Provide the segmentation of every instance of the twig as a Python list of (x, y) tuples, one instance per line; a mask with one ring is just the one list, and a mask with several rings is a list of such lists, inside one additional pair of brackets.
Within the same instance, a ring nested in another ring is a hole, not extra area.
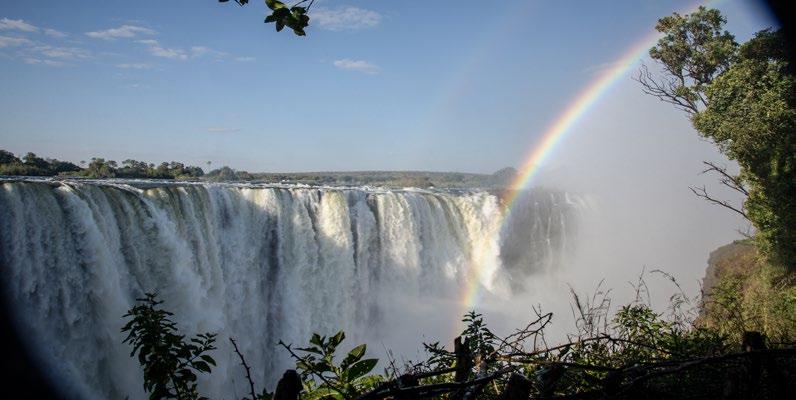
[(364, 394), (356, 399), (359, 400), (376, 400), (383, 399), (390, 396), (409, 395), (414, 395), (416, 398), (432, 396), (474, 386), (487, 383), (509, 372), (515, 371), (518, 368), (514, 366), (508, 366), (484, 377), (462, 382), (451, 382), (402, 388), (393, 388), (379, 393), (378, 389)]
[(250, 372), (250, 368), (246, 362), (244, 357), (240, 351), (234, 339), (231, 336), (229, 339), (233, 346), (236, 354), (240, 357), (241, 363), (245, 369), (247, 379), (250, 386), (250, 392), (253, 400), (257, 399), (255, 392), (253, 379), (251, 377)]

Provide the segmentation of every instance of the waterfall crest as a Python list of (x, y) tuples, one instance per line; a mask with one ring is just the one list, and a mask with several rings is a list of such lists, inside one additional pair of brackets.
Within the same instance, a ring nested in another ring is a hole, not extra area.
[(389, 329), (391, 317), (388, 310), (397, 303), (436, 299), (454, 304), (465, 285), (479, 285), (485, 292), (504, 293), (522, 288), (521, 281), (533, 273), (557, 267), (570, 246), (578, 202), (564, 192), (538, 191), (522, 197), (504, 222), (498, 196), (475, 191), (382, 190), (363, 188), (331, 188), (181, 183), (147, 183), (128, 181), (27, 180), (0, 181), (0, 262), (6, 294), (18, 317), (18, 329), (27, 336), (46, 370), (75, 398), (144, 398), (141, 370), (122, 341), (122, 316), (144, 292), (158, 292), (183, 332), (189, 335), (207, 331), (219, 333), (218, 365), (209, 379), (203, 378), (199, 387), (213, 399), (243, 390), (243, 374), (234, 355), (225, 348), (227, 337), (235, 336), (259, 384), (272, 385), (290, 361), (274, 346), (280, 339), (302, 343), (313, 332), (330, 333), (342, 328), (357, 342), (380, 336), (379, 329)]

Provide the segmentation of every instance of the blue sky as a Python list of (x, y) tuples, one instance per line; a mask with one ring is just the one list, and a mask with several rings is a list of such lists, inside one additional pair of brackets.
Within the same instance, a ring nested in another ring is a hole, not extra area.
[[(265, 6), (256, 0), (242, 9), (233, 3), (219, 4), (213, 0), (36, 2), (2, 0), (0, 12), (0, 147), (19, 154), (32, 150), (42, 156), (78, 161), (97, 156), (119, 160), (131, 158), (149, 161), (177, 160), (203, 166), (207, 162), (252, 171), (382, 170), (395, 169), (486, 172), (520, 164), (530, 146), (568, 102), (604, 68), (651, 30), (659, 17), (690, 7), (693, 1), (600, 1), (391, 1), (317, 0), (307, 37), (300, 38), (264, 24)], [(776, 24), (764, 8), (755, 2), (727, 0), (717, 6), (729, 17), (728, 29), (743, 41), (757, 30)], [(621, 83), (609, 93), (619, 120), (623, 109), (650, 116), (645, 122), (666, 126), (674, 116), (654, 99), (640, 100), (637, 85)], [(619, 124), (611, 129), (638, 131), (644, 127)], [(678, 120), (672, 127), (688, 127)]]

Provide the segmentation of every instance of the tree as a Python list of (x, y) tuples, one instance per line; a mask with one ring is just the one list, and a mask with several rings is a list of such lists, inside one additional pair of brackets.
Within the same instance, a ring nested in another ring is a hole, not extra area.
[(689, 15), (682, 16), (677, 13), (660, 19), (655, 29), (665, 34), (650, 51), (649, 55), (663, 67), (665, 77), (655, 77), (644, 65), (637, 77), (644, 91), (693, 115), (706, 106), (705, 89), (716, 77), (728, 68), (735, 58), (738, 46), (732, 34), (722, 29), (727, 20), (718, 11), (700, 6), (696, 12)]
[(93, 178), (111, 178), (116, 176), (117, 169), (117, 162), (110, 160), (106, 161), (104, 158), (100, 158), (94, 157), (89, 164), (85, 171), (86, 176)]
[(763, 252), (770, 255), (778, 263), (796, 267), (796, 107), (796, 81), (787, 54), (787, 41), (782, 33), (764, 30), (741, 47), (737, 61), (714, 81), (706, 91), (709, 107), (693, 116), (693, 123), (698, 131), (715, 142), (724, 154), (738, 162), (741, 168), (740, 180), (748, 187), (748, 197), (744, 205), (750, 219), (758, 230), (758, 241)]
[(676, 14), (660, 19), (655, 29), (665, 34), (650, 51), (650, 56), (662, 66), (663, 76), (655, 76), (644, 66), (637, 77), (645, 92), (673, 105), (689, 114), (693, 125), (702, 136), (714, 142), (721, 152), (740, 166), (740, 175), (732, 176), (723, 168), (710, 164), (708, 170), (721, 174), (722, 183), (748, 196), (740, 209), (714, 198), (703, 189), (692, 189), (699, 197), (734, 210), (750, 220), (757, 230), (756, 239), (763, 253), (775, 263), (796, 269), (796, 108), (796, 82), (787, 52), (788, 44), (784, 35), (778, 31), (763, 30), (748, 42), (739, 47), (732, 35), (722, 29), (726, 21), (719, 11), (700, 7), (696, 13), (683, 16)]
[(29, 152), (23, 157), (24, 163), (29, 166), (45, 170), (48, 169), (49, 165), (45, 159), (38, 157), (35, 153)]
[(19, 158), (18, 158), (12, 153), (8, 151), (0, 149), (0, 164), (12, 164), (19, 163), (21, 162)]
[(56, 175), (64, 173), (69, 173), (78, 172), (82, 169), (75, 164), (70, 162), (57, 160), (58, 159), (47, 159), (48, 167), (51, 174)]

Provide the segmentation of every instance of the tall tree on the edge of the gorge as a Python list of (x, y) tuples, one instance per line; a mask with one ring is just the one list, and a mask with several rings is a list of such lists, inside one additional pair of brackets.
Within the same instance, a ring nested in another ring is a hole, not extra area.
[(738, 212), (756, 227), (756, 240), (761, 250), (770, 260), (793, 270), (796, 266), (796, 107), (796, 85), (786, 37), (781, 31), (762, 30), (740, 47), (732, 35), (722, 29), (726, 21), (718, 10), (701, 7), (690, 15), (675, 14), (660, 19), (656, 27), (664, 35), (650, 51), (650, 56), (660, 64), (662, 72), (658, 77), (643, 66), (637, 78), (646, 92), (687, 112), (696, 131), (716, 144), (721, 152), (740, 166), (740, 175), (732, 176), (723, 168), (710, 164), (708, 170), (720, 173), (722, 183), (746, 196), (742, 207), (734, 207), (725, 201), (714, 198), (703, 189), (692, 189), (700, 197)]

